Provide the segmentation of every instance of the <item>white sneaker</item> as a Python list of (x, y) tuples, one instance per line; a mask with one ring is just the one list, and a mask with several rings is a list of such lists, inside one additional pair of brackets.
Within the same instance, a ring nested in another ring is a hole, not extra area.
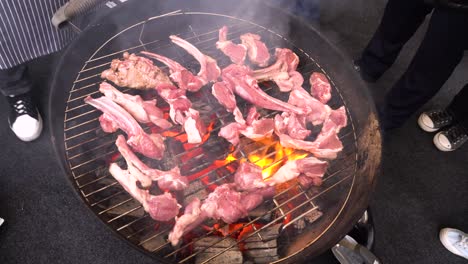
[(17, 96), (11, 96), (7, 97), (10, 107), (9, 123), (11, 129), (19, 139), (26, 142), (31, 141), (36, 139), (40, 136), (43, 126), (42, 118), (41, 117), (29, 94), (24, 94)]
[(439, 236), (440, 240), (445, 247), (446, 248), (451, 252), (466, 259), (468, 259), (468, 234), (465, 233), (459, 230), (451, 228), (445, 228), (440, 231), (440, 232)]
[(419, 125), (421, 129), (427, 132), (434, 132), (446, 126), (450, 125), (453, 121), (453, 117), (448, 111), (442, 110), (435, 110), (433, 111), (424, 112), (419, 116), (418, 121), (418, 125)]
[(447, 129), (439, 132), (434, 136), (433, 141), (436, 147), (440, 150), (446, 152), (455, 150), (462, 146), (468, 140), (468, 136), (466, 133), (464, 128), (460, 125), (453, 125)]

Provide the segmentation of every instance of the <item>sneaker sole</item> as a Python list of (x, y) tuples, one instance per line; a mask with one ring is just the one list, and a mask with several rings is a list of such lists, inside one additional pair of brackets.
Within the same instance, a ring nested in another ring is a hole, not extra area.
[(39, 127), (36, 133), (28, 137), (21, 137), (17, 135), (16, 136), (21, 140), (25, 142), (29, 142), (34, 140), (38, 138), (41, 135), (43, 127), (43, 123), (41, 115), (39, 113)]
[(439, 151), (448, 152), (453, 151), (453, 149), (450, 149), (441, 144), (439, 140), (438, 139), (439, 136), (441, 132), (440, 132), (436, 134), (433, 139), (433, 142), (437, 149), (441, 150)]
[(439, 238), (441, 242), (447, 250), (448, 250), (454, 254), (457, 255), (466, 259), (468, 259), (468, 256), (463, 256), (450, 242), (445, 239), (446, 235), (449, 231), (457, 231), (457, 230), (449, 228), (443, 228), (439, 233)]
[(420, 115), (417, 122), (418, 122), (419, 127), (424, 131), (427, 132), (432, 133), (430, 132), (435, 132), (440, 129), (438, 129), (432, 128), (424, 124), (422, 120), (422, 115)]

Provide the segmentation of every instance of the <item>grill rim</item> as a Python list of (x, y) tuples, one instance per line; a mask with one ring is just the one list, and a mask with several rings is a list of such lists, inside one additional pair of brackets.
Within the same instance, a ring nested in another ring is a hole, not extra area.
[[(115, 233), (116, 230), (109, 225), (104, 222), (94, 211), (90, 205), (86, 200), (86, 197), (79, 191), (80, 187), (75, 180), (71, 171), (67, 166), (63, 166), (64, 164), (68, 164), (67, 156), (65, 152), (66, 147), (65, 142), (65, 131), (64, 131), (62, 140), (57, 140), (61, 138), (55, 135), (55, 130), (53, 118), (52, 114), (49, 115), (49, 120), (51, 135), (51, 140), (54, 147), (54, 151), (59, 161), (61, 166), (65, 173), (66, 177), (71, 179), (71, 185), (75, 192), (80, 198), (99, 220), (102, 223)], [(318, 35), (331, 47), (333, 47), (335, 53), (342, 58), (346, 57), (337, 49), (313, 27), (308, 25), (304, 25), (308, 28), (313, 31)], [(51, 92), (49, 98), (49, 102), (54, 102), (53, 97), (54, 91), (57, 87), (59, 71), (57, 70), (53, 79)], [(139, 250), (154, 257), (154, 254), (149, 253), (148, 251), (140, 247), (133, 243), (124, 236), (117, 232), (119, 236), (128, 243)], [(299, 251), (294, 254), (284, 257), (280, 260), (282, 261), (295, 258), (304, 251)], [(68, 47), (66, 53), (70, 51), (76, 43), (78, 43), (80, 38), (77, 38), (73, 44)], [(58, 65), (60, 66), (67, 65), (63, 58), (63, 56)], [(51, 103), (49, 103), (49, 113), (53, 113), (53, 107)], [(198, 12), (188, 11), (183, 13), (191, 14), (198, 13), (206, 13), (204, 12)], [(160, 261), (167, 263), (171, 263), (165, 260), (167, 259), (160, 258), (156, 258)], [(348, 195), (348, 199), (352, 193), (354, 189), (350, 188)], [(62, 143), (64, 148), (60, 150), (57, 141), (60, 145)], [(86, 68), (87, 63), (89, 59), (83, 65), (82, 70)], [(62, 128), (66, 127), (64, 122), (58, 122), (62, 124)], [(328, 232), (332, 224), (323, 232)], [(346, 207), (346, 202), (340, 210), (341, 211)], [(305, 249), (307, 247), (314, 242), (312, 242), (304, 246)], [(119, 32), (119, 34), (130, 28), (126, 27), (123, 31)], [(372, 190), (375, 184), (375, 180), (371, 186)], [(98, 50), (89, 58), (92, 58), (99, 50)], [(65, 104), (64, 109), (66, 109), (67, 102), (62, 102)], [(356, 173), (353, 177), (353, 182), (355, 181)], [(247, 22), (256, 24), (252, 21), (247, 21)], [(357, 144), (357, 137), (354, 143)], [(239, 17), (233, 17), (236, 19), (240, 19)], [(86, 29), (83, 33), (90, 30)], [(371, 106), (372, 110), (376, 110)], [(352, 116), (348, 113), (348, 117)], [(366, 209), (364, 208), (360, 214)], [(135, 23), (132, 27), (137, 25)], [(75, 81), (78, 79), (79, 75), (77, 75), (77, 79)], [(143, 23), (142, 20), (139, 24)], [(330, 81), (334, 81), (331, 78)], [(70, 92), (67, 94), (70, 96)], [(106, 45), (104, 43), (102, 46)], [(342, 98), (343, 102), (345, 100)], [(369, 202), (367, 200), (366, 204)], [(379, 163), (377, 166), (379, 167)], [(340, 215), (339, 213), (337, 217)], [(114, 35), (117, 36), (118, 34)]]

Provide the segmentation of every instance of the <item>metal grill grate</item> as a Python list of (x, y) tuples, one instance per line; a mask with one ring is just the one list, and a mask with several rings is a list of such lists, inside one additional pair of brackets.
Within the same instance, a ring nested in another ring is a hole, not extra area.
[[(106, 170), (110, 159), (123, 165), (114, 143), (119, 132), (111, 134), (102, 133), (98, 120), (100, 112), (82, 101), (86, 96), (99, 94), (100, 73), (109, 66), (112, 59), (121, 58), (124, 51), (135, 53), (146, 50), (166, 55), (186, 66), (194, 72), (198, 71), (196, 61), (179, 48), (169, 42), (167, 36), (157, 35), (160, 39), (151, 38), (155, 23), (162, 25), (171, 21), (170, 17), (189, 16), (201, 17), (220, 16), (215, 14), (189, 13), (181, 13), (176, 11), (132, 26), (107, 42), (92, 55), (77, 75), (69, 94), (66, 107), (64, 122), (64, 141), (68, 164), (77, 188), (93, 211), (105, 222), (125, 238), (148, 251), (172, 261), (183, 263), (193, 260), (202, 250), (187, 253), (194, 242), (215, 232), (211, 231), (175, 249), (165, 240), (172, 227), (169, 223), (156, 223), (144, 211), (141, 205), (125, 192)], [(348, 112), (348, 118), (352, 123), (342, 130), (340, 137), (345, 147), (336, 160), (331, 161), (322, 186), (305, 190), (299, 185), (293, 184), (275, 195), (272, 201), (266, 201), (270, 208), (262, 215), (248, 218), (248, 222), (231, 232), (236, 232), (246, 226), (259, 222), (264, 215), (271, 214), (275, 215), (271, 221), (259, 228), (253, 225), (255, 230), (249, 235), (241, 239), (239, 243), (251, 236), (258, 236), (263, 241), (260, 232), (264, 229), (281, 222), (289, 216), (289, 221), (282, 226), (282, 230), (287, 230), (307, 214), (319, 208), (325, 213), (321, 225), (313, 223), (310, 228), (319, 228), (316, 239), (325, 228), (329, 228), (341, 212), (351, 188), (356, 169), (356, 137), (351, 118)], [(309, 76), (312, 71), (320, 71), (327, 74), (310, 56), (275, 32), (250, 22), (221, 15), (222, 21), (209, 24), (209, 28), (192, 25), (179, 29), (178, 35), (192, 43), (204, 53), (217, 59), (220, 67), (226, 67), (230, 62), (215, 49), (219, 29), (223, 24), (229, 27), (229, 38), (236, 41), (241, 34), (249, 32), (260, 34), (270, 48), (272, 54), (275, 47), (286, 47), (292, 49), (300, 58), (301, 62), (298, 69), (304, 76)], [(215, 137), (219, 129), (230, 120), (230, 115), (214, 101), (209, 88), (205, 88), (189, 97), (194, 104), (194, 108), (200, 111), (206, 123), (216, 121), (210, 137)], [(174, 154), (172, 158), (179, 161), (189, 156), (198, 163), (182, 171), (183, 175), (189, 176), (199, 172), (208, 167), (215, 160), (222, 160), (230, 153), (224, 152), (219, 156), (209, 157), (210, 152), (202, 144), (187, 151)], [(208, 178), (208, 183), (201, 184), (192, 193), (200, 191), (210, 184), (223, 184), (233, 173), (226, 168), (236, 163), (231, 162), (200, 175), (191, 185)], [(333, 87), (333, 98), (329, 104), (333, 109), (346, 104), (332, 79), (328, 75)], [(109, 48), (111, 43), (118, 41), (131, 43), (135, 41), (137, 35), (138, 42), (130, 47)], [(251, 154), (268, 150), (273, 145), (265, 145), (248, 152), (239, 151), (244, 158)], [(265, 87), (265, 91), (276, 97), (282, 96), (274, 86)], [(340, 204), (336, 210), (329, 210), (330, 197), (341, 197), (332, 201)], [(256, 143), (243, 139), (243, 149), (248, 149)], [(167, 106), (162, 100), (158, 100), (158, 105), (163, 108)], [(135, 93), (136, 91), (128, 89), (120, 89), (124, 92)], [(221, 251), (204, 262), (208, 261), (225, 251)], [(163, 166), (154, 161), (151, 164), (157, 167)], [(272, 116), (276, 112), (269, 111), (267, 115)], [(287, 243), (288, 237), (284, 236), (283, 242)], [(296, 205), (292, 208), (287, 207), (291, 203)], [(276, 155), (273, 150), (267, 155)], [(226, 238), (220, 238), (218, 243)], [(150, 128), (143, 126), (146, 131)]]

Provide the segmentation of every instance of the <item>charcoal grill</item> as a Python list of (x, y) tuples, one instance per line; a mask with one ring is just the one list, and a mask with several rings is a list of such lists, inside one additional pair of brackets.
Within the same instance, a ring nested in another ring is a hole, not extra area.
[[(226, 24), (229, 28), (229, 38), (235, 40), (243, 33), (252, 32), (260, 35), (270, 48), (285, 47), (292, 49), (300, 58), (299, 70), (305, 77), (314, 71), (323, 72), (329, 79), (333, 88), (330, 106), (334, 108), (344, 105), (347, 110), (349, 125), (341, 131), (339, 136), (344, 144), (344, 149), (335, 160), (331, 161), (322, 186), (305, 189), (297, 184), (289, 184), (263, 205), (264, 210), (251, 215), (228, 232), (234, 233), (247, 227), (254, 229), (237, 242), (241, 243), (253, 239), (267, 244), (264, 231), (280, 224), (276, 255), (262, 261), (289, 263), (317, 255), (329, 248), (342, 238), (359, 218), (367, 206), (380, 163), (381, 148), (379, 131), (373, 104), (363, 85), (347, 61), (318, 31), (281, 11), (252, 1), (238, 1), (221, 5), (214, 1), (172, 1), (156, 5), (154, 1), (141, 1), (128, 2), (120, 8), (109, 13), (83, 32), (64, 54), (55, 76), (50, 99), (50, 121), (53, 143), (58, 158), (73, 187), (87, 206), (112, 230), (135, 247), (165, 263), (194, 263), (197, 258), (226, 241), (223, 237), (204, 247), (193, 247), (196, 242), (216, 234), (216, 229), (208, 230), (177, 247), (172, 247), (166, 240), (172, 223), (157, 223), (144, 213), (142, 206), (126, 193), (106, 170), (110, 160), (124, 165), (114, 144), (118, 133), (110, 134), (103, 133), (97, 120), (100, 112), (82, 102), (86, 96), (99, 96), (100, 73), (109, 66), (112, 59), (121, 58), (124, 51), (135, 53), (144, 50), (159, 53), (176, 60), (194, 72), (198, 71), (196, 61), (182, 50), (169, 42), (168, 35), (176, 34), (192, 43), (205, 53), (217, 59), (220, 66), (227, 66), (230, 62), (215, 47), (219, 28)], [(181, 143), (169, 145), (170, 159), (159, 162), (145, 160), (161, 170), (176, 163), (182, 166), (182, 175), (197, 176), (191, 183), (191, 191), (184, 193), (185, 197), (199, 195), (211, 185), (228, 182), (237, 161), (228, 162), (220, 166), (210, 167), (214, 161), (225, 160), (229, 153), (229, 146), (216, 138), (217, 131), (232, 118), (211, 97), (209, 86), (190, 96), (195, 108), (199, 109), (206, 124), (211, 124), (213, 136), (202, 145), (186, 150)], [(244, 158), (254, 153), (263, 153), (268, 156), (275, 155), (269, 144), (263, 145), (242, 139), (242, 150), (235, 154)], [(236, 247), (234, 243), (196, 263), (205, 263)], [(263, 86), (266, 91), (276, 97), (284, 96), (271, 83)], [(318, 213), (321, 217), (310, 223), (303, 220)], [(155, 97), (153, 92), (142, 94), (147, 97)], [(160, 99), (157, 104), (162, 108), (166, 107)], [(137, 91), (121, 88), (126, 92), (133, 93)], [(183, 136), (175, 133), (172, 138)], [(241, 100), (241, 108), (247, 108)], [(266, 116), (275, 112), (265, 112)]]

